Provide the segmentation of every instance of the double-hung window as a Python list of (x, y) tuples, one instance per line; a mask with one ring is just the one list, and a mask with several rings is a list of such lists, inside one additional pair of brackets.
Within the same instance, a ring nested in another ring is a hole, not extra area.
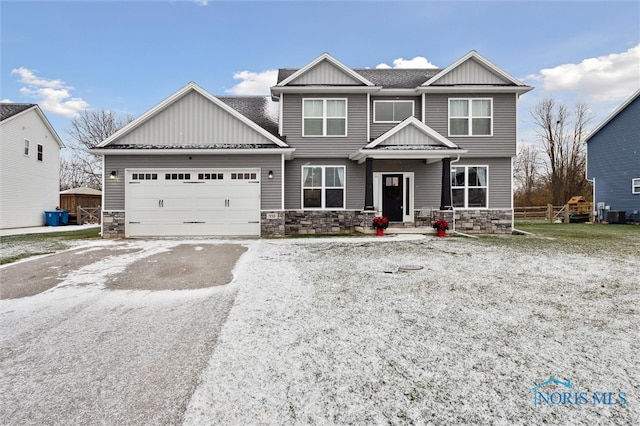
[(347, 99), (317, 99), (303, 99), (303, 136), (347, 136)]
[(398, 123), (414, 115), (414, 102), (409, 100), (397, 100), (389, 101), (384, 100), (380, 101), (374, 101), (374, 123)]
[(27, 139), (25, 139), (24, 142), (24, 154), (25, 156), (29, 156), (29, 149), (30, 141)]
[(640, 178), (633, 178), (632, 181), (632, 194), (640, 194)]
[(302, 166), (302, 198), (303, 208), (308, 209), (343, 209), (345, 206), (345, 166)]
[(478, 98), (464, 99), (449, 99), (449, 136), (492, 136), (492, 110), (492, 99), (480, 99)]
[(37, 161), (43, 161), (43, 145), (39, 144), (37, 146)]
[(454, 208), (487, 208), (488, 204), (488, 166), (459, 166), (451, 168), (452, 203)]

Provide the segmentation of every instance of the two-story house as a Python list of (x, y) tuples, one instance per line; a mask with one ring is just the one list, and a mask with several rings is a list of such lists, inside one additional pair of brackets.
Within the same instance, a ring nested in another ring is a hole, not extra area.
[(428, 227), (435, 218), (446, 218), (457, 231), (472, 233), (510, 233), (512, 229), (512, 160), (516, 153), (517, 98), (532, 89), (473, 51), (445, 69), (352, 69), (326, 53), (299, 69), (280, 69), (276, 86), (271, 87), (271, 98), (215, 97), (192, 82), (104, 141), (93, 152), (104, 156), (104, 236), (221, 235), (280, 236), (301, 233), (335, 233), (368, 232), (373, 216), (384, 215), (393, 223), (410, 228)]
[(34, 104), (0, 103), (0, 229), (39, 226), (45, 225), (45, 210), (54, 210), (59, 203), (59, 171), (60, 151), (64, 146), (62, 141), (38, 105)]

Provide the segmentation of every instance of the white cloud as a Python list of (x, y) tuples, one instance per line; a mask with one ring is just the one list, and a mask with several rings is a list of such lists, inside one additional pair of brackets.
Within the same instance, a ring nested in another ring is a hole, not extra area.
[(0, 103), (14, 103), (13, 101), (7, 98), (5, 99), (0, 100)]
[(34, 71), (23, 67), (12, 69), (11, 74), (17, 74), (20, 78), (20, 82), (26, 85), (19, 90), (22, 94), (35, 100), (44, 111), (70, 118), (76, 117), (80, 112), (89, 108), (90, 106), (87, 102), (80, 98), (72, 96), (71, 91), (73, 87), (66, 85), (61, 79), (49, 80), (36, 76)]
[(207, 6), (209, 2), (209, 0), (193, 0), (194, 3), (200, 6)]
[(267, 96), (270, 92), (270, 87), (276, 85), (278, 70), (266, 70), (268, 71), (258, 72), (242, 71), (234, 74), (233, 79), (241, 81), (230, 89), (226, 90), (227, 93), (240, 96), (249, 96), (253, 95), (262, 96), (262, 95)]
[(573, 91), (592, 102), (607, 102), (624, 100), (640, 87), (640, 44), (623, 52), (592, 58), (588, 58), (577, 64), (564, 64), (553, 68), (540, 70), (540, 74), (527, 76), (528, 80), (542, 82), (544, 90), (549, 92), (566, 91)]
[(393, 62), (393, 66), (390, 66), (384, 63), (382, 63), (376, 66), (377, 69), (404, 68), (418, 68), (422, 69), (429, 68), (438, 68), (437, 66), (431, 63), (424, 57), (417, 56), (412, 59), (397, 58)]

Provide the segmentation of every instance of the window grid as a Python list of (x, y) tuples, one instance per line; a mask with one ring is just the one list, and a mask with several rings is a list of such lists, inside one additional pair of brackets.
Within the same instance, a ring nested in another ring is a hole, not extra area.
[(454, 208), (462, 208), (477, 209), (488, 208), (488, 166), (459, 166), (451, 168), (451, 179), (452, 203)]
[(490, 98), (449, 98), (449, 136), (493, 136), (493, 100)]
[(25, 139), (24, 142), (24, 154), (25, 156), (29, 156), (29, 149), (30, 141), (27, 139)]
[(306, 137), (328, 137), (335, 136), (342, 137), (347, 136), (347, 99), (326, 98), (310, 98), (308, 99), (303, 99), (302, 127), (302, 135)]
[(37, 146), (37, 160), (39, 161), (43, 161), (43, 145), (39, 144)]
[(157, 180), (158, 178), (158, 174), (156, 173), (133, 173), (131, 177), (132, 180)]
[(346, 184), (346, 168), (343, 166), (302, 166), (302, 207), (305, 209), (345, 209)]
[(640, 194), (640, 178), (633, 178), (632, 181), (632, 194)]

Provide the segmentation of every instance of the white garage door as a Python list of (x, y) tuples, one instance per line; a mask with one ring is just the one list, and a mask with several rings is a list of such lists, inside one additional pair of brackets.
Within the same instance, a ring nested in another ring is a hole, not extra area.
[(260, 171), (256, 169), (242, 169), (204, 170), (126, 170), (126, 236), (258, 236), (260, 232)]

